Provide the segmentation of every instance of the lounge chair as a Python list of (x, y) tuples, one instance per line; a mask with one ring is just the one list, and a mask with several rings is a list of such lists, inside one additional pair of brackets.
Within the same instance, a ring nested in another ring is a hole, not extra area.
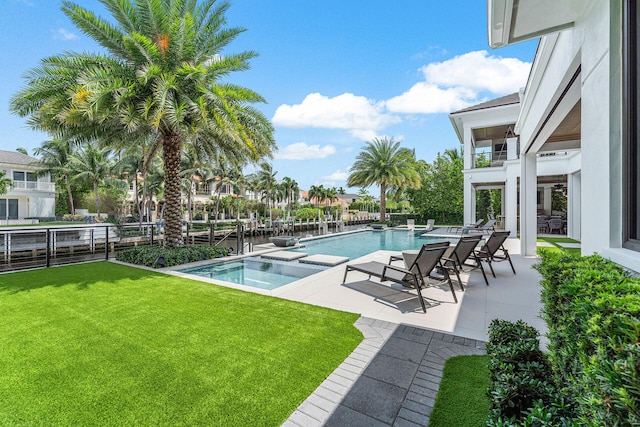
[[(496, 277), (495, 273), (493, 269), (492, 262), (508, 261), (514, 274), (516, 274), (516, 272), (508, 252), (503, 245), (506, 239), (509, 237), (510, 231), (494, 231), (480, 250), (475, 251), (476, 256), (481, 260), (488, 263), (493, 276)], [(503, 253), (500, 255), (496, 254), (499, 250)]]
[(448, 231), (453, 231), (457, 233), (459, 231), (463, 233), (464, 233), (464, 230), (471, 230), (480, 228), (484, 222), (484, 219), (480, 219), (475, 223), (471, 224), (467, 224), (463, 226), (452, 226), (448, 228)]
[(434, 228), (435, 223), (435, 219), (428, 219), (427, 222), (425, 231), (428, 232), (433, 230)]
[(478, 232), (485, 233), (489, 234), (489, 230), (494, 231), (495, 231), (495, 225), (497, 221), (498, 220), (492, 219), (490, 219), (483, 225), (479, 227), (474, 227), (468, 228), (469, 232)]
[[(405, 287), (416, 288), (422, 309), (426, 314), (426, 306), (422, 295), (421, 290), (427, 287), (447, 283), (452, 293), (455, 302), (458, 302), (452, 282), (448, 273), (448, 269), (444, 268), (441, 258), (449, 246), (449, 241), (435, 243), (423, 245), (419, 252), (413, 257), (409, 255), (405, 257), (405, 268), (373, 261), (359, 264), (346, 265), (343, 284), (346, 282), (348, 272), (353, 271), (358, 271), (369, 275), (369, 279), (373, 276), (380, 278), (381, 281), (391, 281), (400, 284)], [(440, 271), (443, 275), (439, 277), (432, 274), (436, 271)], [(432, 284), (431, 280), (438, 281)]]
[[(443, 258), (443, 266), (455, 274), (459, 283), (461, 290), (464, 291), (463, 285), (459, 275), (460, 271), (467, 272), (476, 269), (480, 269), (487, 287), (489, 283), (480, 259), (476, 253), (475, 249), (482, 239), (482, 235), (476, 235), (474, 236), (463, 236), (452, 250), (447, 250)], [(468, 262), (471, 257), (474, 263), (472, 264)]]

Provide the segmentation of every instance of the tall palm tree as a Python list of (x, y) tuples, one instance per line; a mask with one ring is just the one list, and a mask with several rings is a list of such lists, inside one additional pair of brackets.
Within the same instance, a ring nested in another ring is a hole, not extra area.
[(166, 215), (165, 242), (167, 246), (183, 245), (181, 223), (180, 161), (185, 140), (190, 139), (211, 154), (221, 150), (231, 156), (257, 162), (260, 158), (271, 155), (275, 146), (272, 124), (251, 105), (265, 100), (256, 92), (221, 80), (233, 72), (246, 70), (257, 53), (250, 51), (233, 54), (222, 52), (245, 29), (226, 26), (227, 2), (186, 0), (100, 0), (111, 15), (109, 19), (101, 18), (71, 1), (63, 1), (62, 10), (76, 26), (100, 45), (107, 54), (88, 54), (66, 53), (45, 59), (27, 75), (27, 86), (12, 98), (11, 109), (21, 116), (29, 116), (29, 124), (37, 129), (71, 137), (90, 139), (98, 137), (108, 145), (124, 140), (137, 141), (139, 137), (157, 133), (162, 147), (165, 177)]
[(42, 145), (34, 150), (35, 155), (40, 158), (38, 164), (39, 170), (38, 175), (49, 174), (54, 182), (58, 185), (62, 185), (65, 189), (67, 194), (67, 205), (69, 213), (73, 215), (75, 212), (73, 196), (71, 186), (71, 177), (74, 171), (71, 162), (75, 147), (73, 143), (69, 140), (56, 138), (42, 143)]
[(314, 199), (318, 205), (325, 201), (325, 189), (323, 185), (312, 185), (310, 188), (308, 193), (310, 201), (312, 204)]
[(86, 144), (72, 155), (70, 163), (74, 173), (73, 180), (81, 181), (85, 180), (91, 183), (93, 187), (98, 218), (100, 217), (99, 186), (112, 171), (111, 151), (106, 148), (102, 148), (98, 147), (97, 143)]
[(380, 221), (386, 221), (386, 195), (387, 187), (419, 188), (421, 184), (420, 177), (416, 167), (415, 153), (411, 150), (400, 147), (401, 142), (385, 137), (381, 139), (376, 138), (367, 144), (358, 155), (355, 162), (350, 169), (351, 173), (348, 178), (348, 186), (362, 186), (366, 187), (375, 184), (380, 185)]
[(268, 208), (272, 207), (270, 203), (274, 195), (277, 183), (275, 176), (277, 175), (277, 171), (273, 171), (273, 167), (270, 163), (265, 161), (260, 163), (260, 168), (257, 172), (257, 176), (261, 192), (262, 192), (266, 202), (265, 209), (265, 217)]

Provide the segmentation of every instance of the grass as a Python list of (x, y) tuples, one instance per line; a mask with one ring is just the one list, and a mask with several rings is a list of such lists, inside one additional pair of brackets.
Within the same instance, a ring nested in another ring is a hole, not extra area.
[(481, 356), (458, 356), (448, 359), (445, 364), (443, 375), (433, 411), (430, 417), (429, 427), (466, 427), (485, 426), (490, 412), (490, 404), (487, 392), (489, 385), (489, 356), (483, 355)]
[(363, 338), (353, 325), (356, 315), (245, 292), (107, 262), (99, 262), (0, 275), (0, 425), (169, 425), (278, 426), (342, 361)]
[(564, 251), (579, 256), (581, 253), (581, 248), (568, 248), (560, 246), (558, 243), (581, 243), (578, 241), (570, 238), (562, 237), (538, 237), (537, 240), (539, 242), (545, 242), (550, 243), (553, 247), (544, 247), (545, 250), (558, 251)]

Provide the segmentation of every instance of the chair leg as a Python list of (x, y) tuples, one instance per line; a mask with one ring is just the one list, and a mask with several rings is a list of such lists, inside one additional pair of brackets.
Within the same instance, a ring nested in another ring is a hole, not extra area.
[(484, 279), (487, 286), (489, 286), (489, 283), (484, 269), (481, 263), (482, 262), (478, 262), (479, 267), (482, 273)]
[(491, 260), (492, 259), (488, 258), (486, 259), (486, 263), (487, 261), (490, 268), (492, 274), (495, 279), (496, 277), (494, 270), (492, 266)]
[(450, 289), (454, 299), (455, 303), (459, 303), (458, 302), (453, 285), (451, 280), (450, 277), (447, 277), (447, 281), (449, 285)]
[(512, 270), (515, 275), (516, 273), (516, 272), (511, 259), (507, 251), (505, 251), (505, 253), (507, 260), (508, 260)]
[(464, 287), (460, 277), (458, 268), (454, 265), (453, 268), (457, 278), (457, 280), (460, 286), (461, 291), (464, 292)]
[(342, 284), (344, 284), (346, 281), (347, 273), (350, 271), (349, 266), (346, 266), (345, 269), (345, 271)]
[(415, 285), (416, 288), (419, 300), (424, 313), (426, 314), (426, 307), (423, 296), (422, 297), (421, 288), (426, 285), (424, 285), (424, 281), (423, 279), (415, 282), (416, 286)]

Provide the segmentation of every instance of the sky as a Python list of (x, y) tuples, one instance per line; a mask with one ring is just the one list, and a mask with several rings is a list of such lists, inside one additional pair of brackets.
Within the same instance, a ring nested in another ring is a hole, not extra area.
[[(251, 61), (251, 70), (230, 75), (226, 81), (245, 86), (261, 94), (267, 102), (255, 106), (273, 122), (278, 150), (271, 162), (279, 180), (287, 176), (297, 181), (302, 190), (317, 185), (340, 187), (355, 193), (359, 189), (346, 187), (349, 169), (366, 142), (375, 138), (392, 137), (404, 147), (415, 149), (416, 158), (430, 162), (447, 149), (461, 146), (449, 119), (450, 112), (514, 92), (525, 86), (537, 45), (535, 40), (496, 50), (489, 48), (487, 38), (486, 2), (482, 0), (460, 0), (453, 2), (426, 0), (232, 0), (226, 19), (229, 26), (246, 28), (222, 54), (253, 50), (260, 55)], [(67, 52), (101, 52), (99, 46), (78, 30), (60, 10), (60, 0), (2, 0), (0, 54), (0, 149), (11, 150), (22, 147), (31, 152), (50, 136), (29, 129), (24, 119), (9, 112), (9, 100), (24, 84), (23, 75), (46, 57)], [(78, 4), (103, 16), (108, 16), (98, 0), (77, 0)]]

